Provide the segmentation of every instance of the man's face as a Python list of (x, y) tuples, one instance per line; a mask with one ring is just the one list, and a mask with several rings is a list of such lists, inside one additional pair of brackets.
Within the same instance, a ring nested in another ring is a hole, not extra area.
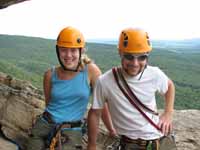
[(148, 54), (146, 53), (140, 54), (124, 53), (120, 53), (122, 66), (126, 73), (131, 76), (135, 76), (139, 74), (145, 67), (145, 66), (147, 63)]
[(77, 48), (71, 48), (59, 47), (59, 56), (61, 61), (66, 68), (71, 69), (75, 69), (77, 67), (79, 59), (79, 54), (80, 56), (79, 51), (79, 49)]

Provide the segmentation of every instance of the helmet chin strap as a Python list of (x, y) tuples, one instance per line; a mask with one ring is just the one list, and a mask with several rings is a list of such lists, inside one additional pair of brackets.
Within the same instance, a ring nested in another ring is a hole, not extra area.
[(56, 51), (59, 62), (61, 66), (65, 71), (69, 71), (78, 72), (79, 67), (81, 63), (81, 49), (79, 49), (79, 59), (78, 64), (76, 68), (77, 69), (70, 69), (65, 67), (60, 58), (59, 51), (59, 49), (57, 45), (56, 46)]
[(138, 80), (140, 80), (143, 74), (145, 69), (146, 69), (147, 65), (148, 64), (145, 64), (144, 69), (140, 71), (141, 73), (141, 74)]
[(148, 57), (147, 60), (147, 61), (145, 65), (143, 70), (139, 71), (141, 72), (141, 74), (138, 80), (140, 80), (141, 79), (145, 69), (147, 68), (148, 61)]

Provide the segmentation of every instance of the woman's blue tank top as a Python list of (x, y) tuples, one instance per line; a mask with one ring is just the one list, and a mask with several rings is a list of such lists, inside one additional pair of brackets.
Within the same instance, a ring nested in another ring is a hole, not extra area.
[(67, 122), (74, 121), (82, 120), (86, 111), (88, 102), (89, 102), (90, 92), (90, 87), (88, 83), (88, 72), (87, 65), (84, 70), (78, 73), (76, 76), (69, 80), (62, 80), (58, 79), (57, 74), (54, 67), (52, 70), (51, 85), (52, 85), (51, 92), (51, 96), (50, 101), (46, 109), (52, 116), (53, 121), (56, 123), (61, 123), (67, 121)]

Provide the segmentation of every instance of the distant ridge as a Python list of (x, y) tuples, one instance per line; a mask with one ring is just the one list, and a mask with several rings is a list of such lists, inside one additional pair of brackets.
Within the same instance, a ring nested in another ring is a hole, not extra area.
[(93, 43), (104, 44), (117, 45), (118, 41), (117, 39), (108, 39), (104, 38), (106, 39), (103, 38), (101, 39), (88, 39), (87, 42), (89, 43)]
[[(175, 40), (153, 40), (151, 41), (153, 46), (153, 48), (162, 48), (166, 49), (165, 48), (170, 51), (172, 50), (170, 49), (178, 48), (179, 50), (182, 49), (192, 49), (190, 48), (197, 50), (199, 49), (199, 52), (200, 52), (200, 38), (195, 38), (191, 39)], [(90, 43), (107, 44), (113, 45), (117, 45), (118, 41), (118, 39), (107, 39), (102, 38), (98, 39), (88, 39), (87, 42)], [(189, 51), (192, 53), (194, 53), (194, 51)], [(195, 51), (195, 53), (198, 52), (198, 51)], [(177, 50), (174, 51), (177, 52)]]

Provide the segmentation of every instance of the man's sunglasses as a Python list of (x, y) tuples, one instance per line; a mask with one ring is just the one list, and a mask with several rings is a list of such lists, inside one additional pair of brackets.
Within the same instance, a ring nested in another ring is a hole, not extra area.
[(147, 59), (148, 58), (148, 54), (138, 55), (127, 54), (123, 54), (122, 57), (127, 60), (131, 61), (135, 59), (137, 59), (139, 61), (143, 61)]

